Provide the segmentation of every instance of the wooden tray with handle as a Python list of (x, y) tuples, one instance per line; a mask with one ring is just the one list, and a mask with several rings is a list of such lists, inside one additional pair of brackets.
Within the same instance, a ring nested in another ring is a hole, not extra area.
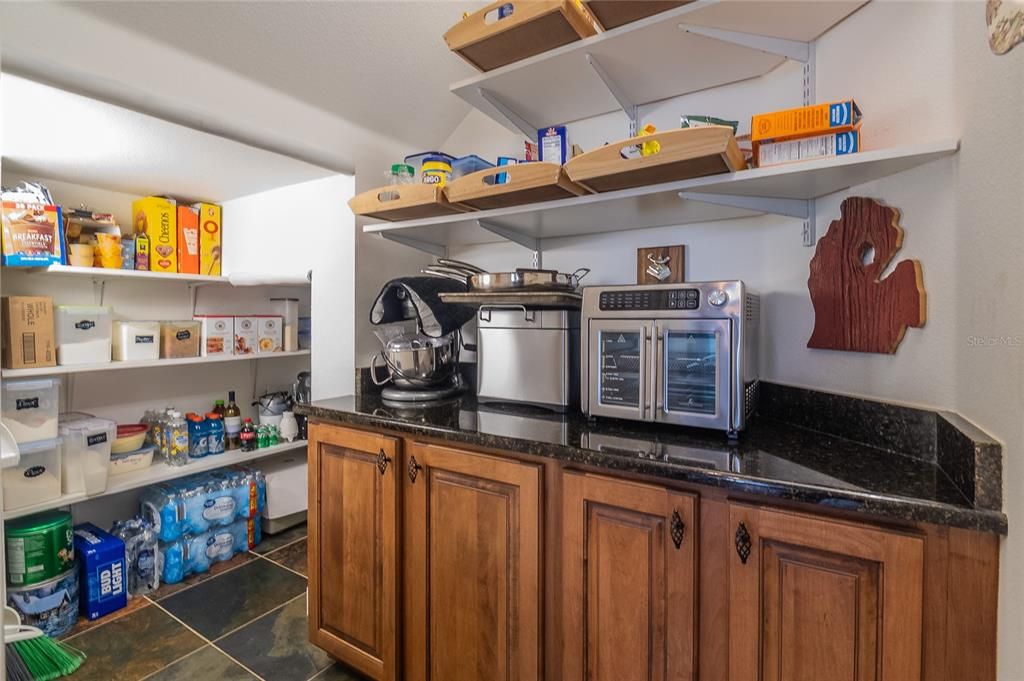
[[(516, 165), (501, 166), (478, 171), (452, 181), (445, 189), (449, 202), (478, 210), (484, 210), (546, 201), (588, 194), (586, 189), (572, 182), (559, 164), (547, 162), (530, 162)], [(488, 184), (502, 172), (507, 177), (503, 184)]]
[(397, 221), (433, 217), (469, 211), (470, 208), (451, 204), (440, 186), (424, 184), (404, 184), (381, 187), (360, 193), (349, 200), (348, 205), (354, 214), (389, 221)]
[(587, 7), (606, 31), (640, 19), (688, 4), (691, 0), (584, 0)]
[[(600, 30), (596, 20), (580, 5), (572, 0), (497, 0), (486, 7), (465, 17), (446, 32), (444, 38), (449, 48), (479, 70), (488, 71), (596, 34)], [(508, 14), (498, 19), (499, 8)]]
[[(594, 192), (604, 192), (682, 180), (720, 173), (731, 172), (744, 169), (746, 165), (743, 155), (737, 144), (731, 128), (724, 125), (670, 130), (632, 138), (609, 144), (570, 159), (564, 166), (570, 180)], [(643, 143), (657, 142), (660, 146), (657, 152), (647, 156), (624, 157), (622, 152)]]

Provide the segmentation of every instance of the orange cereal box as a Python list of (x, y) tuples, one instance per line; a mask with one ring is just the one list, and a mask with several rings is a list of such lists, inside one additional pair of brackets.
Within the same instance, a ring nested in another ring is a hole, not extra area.
[(177, 245), (178, 273), (199, 274), (200, 268), (199, 220), (198, 209), (193, 206), (178, 206), (177, 213)]
[(197, 209), (199, 220), (200, 252), (199, 258), (200, 270), (201, 275), (221, 276), (222, 272), (222, 214), (220, 205), (205, 203), (197, 203), (192, 207)]

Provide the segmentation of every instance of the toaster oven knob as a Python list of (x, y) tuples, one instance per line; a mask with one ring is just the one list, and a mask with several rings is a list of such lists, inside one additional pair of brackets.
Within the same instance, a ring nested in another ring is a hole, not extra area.
[(720, 307), (726, 304), (728, 300), (728, 295), (726, 291), (721, 289), (717, 289), (709, 292), (707, 296), (708, 303), (716, 307)]

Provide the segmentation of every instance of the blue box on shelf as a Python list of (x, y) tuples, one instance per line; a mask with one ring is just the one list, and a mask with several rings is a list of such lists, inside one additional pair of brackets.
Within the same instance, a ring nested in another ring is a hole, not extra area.
[(79, 557), (80, 569), (80, 612), (90, 621), (125, 607), (127, 603), (127, 591), (125, 553), (125, 546), (122, 540), (89, 523), (83, 523), (74, 528), (74, 548)]

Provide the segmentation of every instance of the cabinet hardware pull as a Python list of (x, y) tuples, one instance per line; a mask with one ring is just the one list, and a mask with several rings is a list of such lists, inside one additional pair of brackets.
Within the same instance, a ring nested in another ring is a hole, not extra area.
[(379, 451), (377, 458), (377, 467), (381, 475), (384, 475), (388, 466), (392, 459), (387, 456), (383, 448), (382, 447)]
[(752, 548), (751, 537), (744, 523), (740, 521), (735, 534), (735, 544), (737, 553), (743, 565), (747, 563)]
[(685, 530), (685, 525), (678, 511), (674, 509), (672, 515), (670, 526), (671, 537), (676, 549), (680, 549), (683, 542)]
[(414, 484), (419, 472), (423, 468), (416, 460), (414, 456), (410, 458), (408, 466), (408, 474), (410, 482)]

